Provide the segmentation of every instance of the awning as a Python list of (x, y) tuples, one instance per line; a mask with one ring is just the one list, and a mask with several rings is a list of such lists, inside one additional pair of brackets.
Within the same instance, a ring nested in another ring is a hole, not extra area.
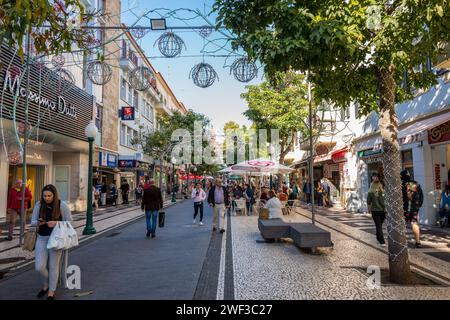
[(438, 126), (450, 120), (450, 112), (446, 112), (437, 116), (415, 122), (408, 126), (400, 130), (398, 137), (400, 144), (407, 144), (416, 142), (424, 140), (428, 138), (428, 130)]
[(348, 151), (348, 147), (346, 146), (342, 148), (332, 152), (331, 155), (332, 160), (336, 163), (340, 162), (344, 162), (346, 161), (346, 157), (345, 156)]
[[(398, 140), (400, 145), (410, 144), (416, 142), (422, 141), (427, 139), (428, 135), (428, 130), (440, 125), (450, 120), (450, 112), (446, 112), (436, 116), (429, 118), (417, 121), (406, 126), (400, 129), (398, 135)], [(379, 133), (366, 139), (357, 142), (356, 147), (356, 151), (360, 151), (370, 149), (377, 150), (382, 148), (382, 141)]]

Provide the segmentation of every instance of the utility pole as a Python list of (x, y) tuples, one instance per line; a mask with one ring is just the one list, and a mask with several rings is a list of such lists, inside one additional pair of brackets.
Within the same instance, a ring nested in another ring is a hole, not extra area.
[(27, 33), (26, 66), (27, 79), (26, 88), (26, 94), (25, 113), (24, 138), (23, 149), (22, 172), (22, 188), (20, 216), (20, 232), (19, 245), (22, 246), (23, 242), (23, 238), (25, 230), (26, 219), (25, 204), (26, 189), (27, 177), (27, 167), (26, 158), (27, 154), (28, 132), (28, 124), (29, 94), (30, 72), (30, 62), (29, 64), (30, 57), (30, 53), (31, 37), (29, 32)]
[(311, 83), (308, 78), (309, 76), (309, 71), (307, 71), (308, 90), (309, 112), (309, 134), (310, 154), (309, 171), (311, 190), (311, 206), (312, 220), (312, 224), (315, 224), (314, 200), (314, 173), (313, 169), (314, 163), (313, 165), (314, 160), (313, 143), (313, 139), (312, 132), (313, 134), (312, 125), (313, 121), (312, 120), (313, 115), (312, 112), (312, 102), (311, 87)]

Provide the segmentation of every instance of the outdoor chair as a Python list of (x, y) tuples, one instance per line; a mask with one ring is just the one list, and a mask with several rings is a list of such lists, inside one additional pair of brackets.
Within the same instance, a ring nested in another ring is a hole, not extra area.
[(238, 199), (240, 200), (235, 200), (236, 206), (236, 213), (239, 209), (241, 211), (242, 215), (247, 215), (246, 204), (245, 199)]

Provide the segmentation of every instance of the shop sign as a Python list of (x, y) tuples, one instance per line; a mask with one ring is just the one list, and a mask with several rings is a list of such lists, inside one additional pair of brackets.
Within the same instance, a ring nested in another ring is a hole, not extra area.
[(117, 168), (117, 157), (116, 155), (105, 152), (99, 152), (99, 165), (103, 167)]
[(27, 154), (27, 159), (38, 160), (42, 160), (42, 155), (37, 153), (33, 153), (31, 154)]
[[(85, 141), (84, 129), (92, 119), (93, 96), (79, 88), (70, 81), (65, 80), (62, 76), (46, 67), (31, 63), (29, 67), (29, 83), (28, 87), (25, 75), (25, 65), (20, 56), (14, 54), (13, 48), (2, 45), (0, 52), (0, 65), (4, 66), (0, 71), (0, 83), (2, 95), (3, 118), (18, 122), (19, 124), (18, 132), (22, 135), (25, 128), (30, 129), (37, 128)], [(28, 101), (28, 120), (25, 126), (25, 112), (27, 99)], [(64, 88), (64, 90), (55, 90), (58, 88)]]
[(139, 162), (138, 160), (137, 168), (140, 170), (145, 171), (149, 170), (150, 167), (148, 163)]
[(125, 121), (130, 120), (135, 120), (135, 112), (134, 107), (128, 106), (124, 107), (122, 107), (121, 112), (121, 120)]
[(333, 154), (332, 153), (332, 158), (333, 162), (337, 163), (340, 162), (344, 162), (346, 161), (346, 157), (347, 150), (341, 150), (343, 151), (339, 151)]
[(441, 190), (441, 177), (440, 164), (435, 164), (435, 189)]
[(363, 158), (375, 156), (381, 156), (381, 155), (383, 152), (383, 150), (381, 149), (374, 150), (372, 149), (370, 150), (366, 150), (360, 151), (358, 152), (358, 156), (359, 158)]
[(119, 160), (118, 162), (118, 166), (121, 168), (135, 168), (136, 166), (136, 160)]
[(429, 144), (433, 144), (441, 142), (450, 141), (450, 121), (448, 121), (438, 126), (433, 128), (428, 131), (428, 140)]
[(318, 145), (316, 148), (316, 154), (319, 155), (323, 155), (328, 153), (328, 147), (325, 145)]

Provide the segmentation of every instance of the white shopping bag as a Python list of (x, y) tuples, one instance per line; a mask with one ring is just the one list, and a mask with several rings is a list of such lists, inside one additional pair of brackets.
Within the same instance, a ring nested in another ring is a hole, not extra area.
[(58, 221), (51, 234), (48, 241), (47, 245), (47, 249), (53, 249), (55, 250), (66, 249), (66, 250), (78, 245), (78, 237), (76, 232), (73, 228), (70, 222), (64, 221)]

